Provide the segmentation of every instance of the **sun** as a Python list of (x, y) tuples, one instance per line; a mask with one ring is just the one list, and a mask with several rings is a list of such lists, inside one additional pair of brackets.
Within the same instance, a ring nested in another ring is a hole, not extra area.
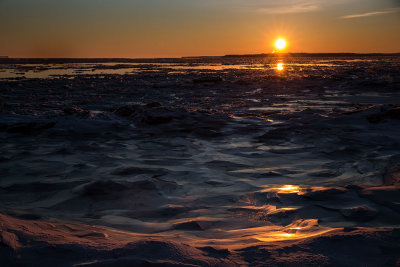
[(278, 50), (283, 50), (286, 46), (286, 41), (284, 39), (280, 38), (277, 40), (276, 39), (275, 46)]

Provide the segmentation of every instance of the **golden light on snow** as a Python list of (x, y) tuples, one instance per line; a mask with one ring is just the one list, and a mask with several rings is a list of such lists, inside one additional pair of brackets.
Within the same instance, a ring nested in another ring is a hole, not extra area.
[(275, 46), (278, 50), (283, 50), (286, 46), (286, 41), (284, 39), (280, 38), (277, 40), (276, 39)]
[(320, 235), (334, 230), (334, 228), (325, 227), (318, 225), (318, 219), (310, 219), (308, 220), (299, 220), (295, 221), (291, 224), (285, 227), (271, 226), (266, 226), (263, 231), (258, 231), (254, 236), (257, 240), (265, 242), (285, 241), (292, 240), (307, 238)]
[[(275, 187), (271, 187), (267, 186), (264, 190), (261, 191), (266, 192), (275, 192), (279, 194), (302, 194), (305, 189), (297, 185), (279, 185)], [(286, 207), (284, 208), (280, 208), (280, 210), (282, 210), (284, 209), (288, 211), (297, 209), (293, 207)]]
[(285, 185), (279, 188), (278, 189), (278, 193), (298, 193), (300, 192), (300, 188), (299, 186), (291, 185)]

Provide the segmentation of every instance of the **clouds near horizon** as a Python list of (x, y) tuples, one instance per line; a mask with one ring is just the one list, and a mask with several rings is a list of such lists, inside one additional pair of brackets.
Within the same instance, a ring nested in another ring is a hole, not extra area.
[(343, 19), (350, 19), (367, 17), (383, 15), (393, 13), (400, 13), (400, 8), (391, 8), (391, 9), (379, 11), (375, 11), (363, 13), (357, 14), (347, 15), (340, 17)]

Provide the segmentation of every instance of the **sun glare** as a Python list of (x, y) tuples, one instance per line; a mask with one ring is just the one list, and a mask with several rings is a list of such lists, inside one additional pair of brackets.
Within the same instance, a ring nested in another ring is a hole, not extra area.
[(283, 50), (286, 46), (286, 41), (284, 39), (280, 38), (281, 39), (276, 40), (275, 45), (275, 47), (279, 50)]

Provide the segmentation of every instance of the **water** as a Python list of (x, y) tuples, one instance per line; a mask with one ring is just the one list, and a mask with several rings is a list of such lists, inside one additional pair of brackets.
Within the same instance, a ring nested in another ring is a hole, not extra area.
[[(43, 79), (56, 78), (68, 76), (93, 75), (131, 75), (143, 71), (163, 72), (167, 71), (172, 74), (181, 73), (185, 73), (185, 71), (202, 71), (209, 70), (213, 71), (236, 70), (275, 70), (279, 72), (287, 71), (294, 72), (302, 72), (309, 69), (316, 70), (320, 68), (331, 69), (352, 67), (353, 63), (362, 64), (366, 63), (371, 64), (377, 64), (381, 63), (381, 58), (369, 59), (371, 58), (349, 59), (344, 58), (336, 59), (319, 59), (297, 58), (281, 59), (260, 59), (264, 63), (257, 62), (253, 62), (249, 64), (223, 63), (159, 63), (155, 62), (147, 63), (123, 63), (119, 62), (111, 63), (75, 63), (53, 64), (0, 64), (0, 79), (19, 78), (39, 78)], [(393, 60), (392, 58), (387, 58), (389, 62)]]

